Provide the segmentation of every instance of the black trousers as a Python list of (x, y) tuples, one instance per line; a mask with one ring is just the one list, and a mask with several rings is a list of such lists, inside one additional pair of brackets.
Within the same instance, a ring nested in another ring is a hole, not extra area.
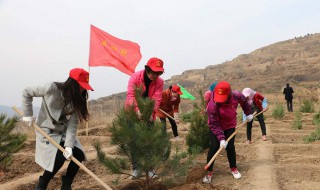
[[(234, 144), (235, 136), (234, 137), (230, 139), (226, 148), (228, 161), (229, 161), (229, 167), (232, 168), (237, 167), (236, 164), (236, 153)], [(207, 163), (209, 162), (214, 155), (219, 149), (220, 147), (220, 143), (216, 136), (215, 136), (211, 130), (210, 131), (210, 145), (209, 150), (207, 156)], [(231, 128), (233, 129), (230, 129), (223, 131), (225, 135), (226, 140), (227, 139), (235, 132), (235, 128)], [(214, 160), (213, 163), (209, 166), (208, 171), (212, 171), (213, 170)]]
[[(57, 150), (57, 152), (55, 160), (54, 167), (52, 172), (45, 170), (43, 175), (42, 178), (44, 181), (49, 182), (59, 170), (63, 165), (66, 159), (65, 158), (60, 150)], [(70, 161), (69, 165), (68, 165), (66, 174), (66, 178), (70, 179), (71, 181), (72, 182), (79, 169), (79, 166), (72, 161)], [(84, 154), (79, 148), (75, 147), (72, 149), (73, 153), (73, 157), (74, 157), (80, 162), (84, 161), (85, 157)], [(64, 142), (60, 142), (60, 144), (63, 148), (64, 146)]]
[[(261, 114), (257, 116), (257, 118), (259, 122), (261, 129), (262, 135), (266, 135), (266, 128), (264, 120), (263, 113), (261, 113)], [(253, 120), (247, 123), (247, 140), (250, 140), (251, 142), (252, 131), (252, 127), (254, 119)]]
[[(174, 119), (168, 117), (168, 119), (171, 125), (174, 136), (174, 137), (178, 136), (177, 125)], [(163, 125), (163, 129), (166, 134), (166, 118), (160, 118), (160, 122), (161, 121)]]
[(287, 104), (287, 109), (289, 112), (293, 112), (292, 99), (290, 100), (286, 100)]

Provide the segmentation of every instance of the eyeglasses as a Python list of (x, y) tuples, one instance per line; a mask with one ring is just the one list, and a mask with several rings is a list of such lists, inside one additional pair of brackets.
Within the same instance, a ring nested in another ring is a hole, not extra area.
[(163, 74), (163, 72), (155, 72), (151, 70), (148, 72), (153, 75), (159, 76)]

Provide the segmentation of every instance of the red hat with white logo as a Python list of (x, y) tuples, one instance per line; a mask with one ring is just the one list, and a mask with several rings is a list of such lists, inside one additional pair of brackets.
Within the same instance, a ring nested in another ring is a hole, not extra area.
[(79, 85), (83, 88), (87, 90), (89, 90), (93, 91), (93, 89), (89, 84), (89, 73), (83, 69), (81, 68), (75, 68), (71, 70), (70, 71), (69, 76), (78, 82)]
[(179, 86), (177, 85), (173, 85), (172, 87), (172, 91), (173, 91), (179, 94), (180, 95), (182, 95), (183, 94)]
[(164, 72), (163, 65), (163, 61), (161, 59), (154, 57), (155, 58), (150, 58), (148, 62), (147, 61), (147, 66), (149, 66), (150, 67), (152, 71), (157, 72)]
[(219, 102), (222, 103), (227, 101), (225, 100), (227, 100), (231, 90), (230, 85), (228, 82), (222, 81), (220, 82), (216, 85), (216, 86), (214, 90), (214, 100), (215, 102)]

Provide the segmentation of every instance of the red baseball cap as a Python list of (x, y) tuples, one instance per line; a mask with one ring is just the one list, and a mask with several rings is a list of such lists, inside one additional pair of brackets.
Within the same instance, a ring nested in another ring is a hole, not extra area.
[(222, 81), (220, 82), (216, 85), (216, 86), (214, 90), (214, 101), (217, 102), (223, 103), (224, 102), (227, 100), (231, 90), (230, 85), (228, 82)]
[(163, 61), (161, 59), (154, 57), (152, 58), (150, 58), (147, 63), (147, 67), (148, 66), (150, 67), (152, 71), (157, 72), (164, 72), (163, 65)]
[(172, 91), (173, 91), (179, 94), (180, 95), (182, 95), (183, 94), (179, 86), (177, 85), (173, 85), (172, 87)]
[(81, 68), (75, 68), (71, 70), (70, 71), (69, 76), (78, 82), (79, 85), (83, 88), (87, 90), (89, 90), (93, 91), (93, 89), (89, 84), (89, 73), (83, 69)]

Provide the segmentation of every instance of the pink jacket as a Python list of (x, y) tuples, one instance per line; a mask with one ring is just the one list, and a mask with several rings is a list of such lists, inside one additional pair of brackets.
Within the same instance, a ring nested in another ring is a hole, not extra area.
[[(137, 104), (135, 98), (135, 88), (143, 87), (142, 88), (145, 92), (146, 88), (144, 81), (144, 74), (145, 70), (140, 70), (142, 71), (138, 71), (131, 75), (131, 76), (128, 83), (127, 90), (127, 94), (125, 104), (127, 106), (134, 105), (136, 110), (138, 110)], [(162, 97), (162, 93), (164, 86), (164, 81), (162, 78), (158, 77), (155, 81), (151, 82), (149, 87), (148, 96), (149, 98), (154, 100), (155, 101), (155, 105), (153, 111), (153, 119), (155, 119), (155, 115), (158, 109), (161, 102)]]

